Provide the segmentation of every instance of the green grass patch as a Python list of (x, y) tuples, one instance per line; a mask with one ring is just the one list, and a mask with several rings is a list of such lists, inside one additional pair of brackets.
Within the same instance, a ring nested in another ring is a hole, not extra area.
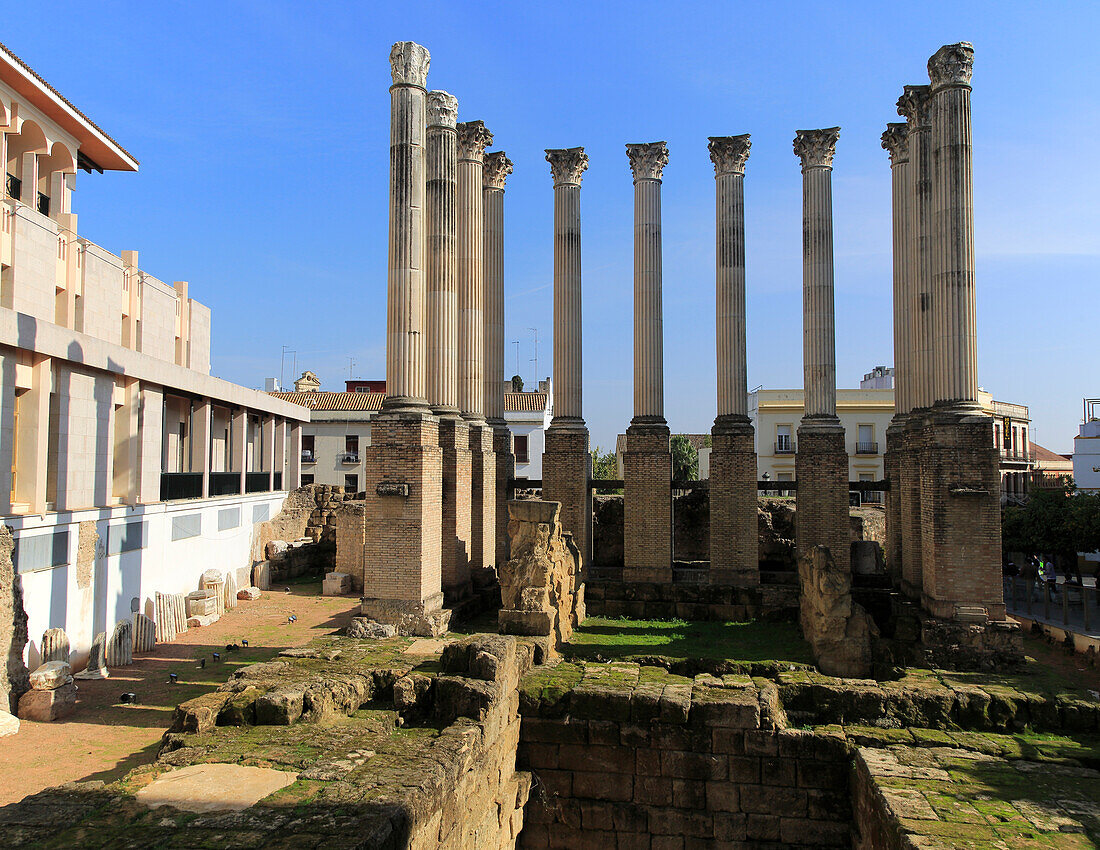
[(803, 664), (813, 663), (809, 645), (801, 638), (797, 625), (789, 622), (723, 622), (671, 620), (637, 620), (622, 618), (589, 617), (575, 630), (571, 640), (563, 649), (563, 655), (574, 658), (597, 660), (634, 660), (653, 657), (676, 659), (709, 659), (748, 662), (783, 661)]

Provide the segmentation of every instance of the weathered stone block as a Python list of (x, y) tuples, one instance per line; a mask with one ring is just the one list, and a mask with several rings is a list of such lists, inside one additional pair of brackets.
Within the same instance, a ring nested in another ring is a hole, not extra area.
[(352, 588), (352, 577), (350, 574), (333, 571), (324, 576), (322, 592), (324, 596), (340, 596), (350, 593)]
[(69, 715), (75, 710), (77, 695), (76, 685), (72, 681), (50, 690), (30, 690), (19, 699), (18, 718), (41, 722), (51, 722)]
[(52, 661), (42, 665), (32, 672), (29, 679), (31, 688), (35, 690), (54, 690), (72, 681), (71, 668), (67, 661)]

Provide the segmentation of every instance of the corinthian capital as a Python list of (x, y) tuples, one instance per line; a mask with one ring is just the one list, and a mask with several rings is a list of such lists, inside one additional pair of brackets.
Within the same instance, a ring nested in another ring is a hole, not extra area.
[(906, 123), (889, 123), (886, 130), (881, 136), (881, 146), (889, 153), (892, 165), (909, 161), (909, 150), (908, 139), (909, 129)]
[(715, 170), (716, 176), (726, 173), (743, 174), (747, 160), (750, 155), (751, 142), (749, 134), (735, 136), (723, 137), (709, 137), (708, 147)]
[(470, 121), (457, 124), (457, 147), (458, 159), (474, 160), (481, 161), (486, 148), (493, 143), (493, 134), (487, 129), (482, 121)]
[(911, 130), (922, 130), (930, 127), (931, 119), (931, 87), (927, 85), (905, 85), (903, 91), (903, 95), (897, 100), (897, 108), (898, 114), (906, 119)]
[(825, 129), (805, 130), (797, 130), (793, 145), (794, 153), (801, 159), (803, 170), (816, 167), (823, 168), (831, 168), (837, 142), (840, 132), (839, 126)]
[(965, 42), (942, 46), (929, 60), (927, 66), (930, 79), (934, 89), (946, 87), (969, 87), (973, 69), (974, 51), (972, 44)]
[(568, 149), (546, 149), (545, 158), (550, 164), (554, 185), (565, 184), (577, 184), (581, 183), (583, 172), (588, 168), (589, 160), (582, 146)]
[(456, 97), (442, 90), (435, 90), (428, 93), (426, 106), (427, 118), (427, 126), (436, 126), (454, 129), (456, 125), (458, 104)]
[(650, 179), (661, 180), (664, 166), (669, 162), (667, 144), (663, 141), (647, 143), (631, 144), (626, 144), (627, 154), (630, 162), (634, 180)]
[(497, 151), (484, 154), (483, 183), (483, 188), (504, 190), (507, 177), (513, 170), (513, 164), (503, 151)]
[(390, 58), (392, 80), (394, 85), (410, 85), (425, 88), (430, 62), (430, 53), (426, 48), (414, 42), (396, 42), (391, 49)]

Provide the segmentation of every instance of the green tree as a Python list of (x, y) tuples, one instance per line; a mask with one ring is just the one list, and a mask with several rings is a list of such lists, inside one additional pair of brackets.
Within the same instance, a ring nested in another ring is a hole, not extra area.
[(522, 377), (518, 375), (514, 375), (511, 379), (511, 392), (518, 393), (523, 392), (524, 383)]
[(592, 473), (593, 479), (606, 480), (613, 480), (617, 478), (617, 455), (613, 452), (601, 453), (600, 447), (596, 446), (591, 452), (592, 460)]
[(1028, 553), (1051, 553), (1057, 556), (1061, 564), (1071, 564), (1076, 561), (1076, 553), (1100, 550), (1100, 495), (1075, 492), (1071, 481), (1062, 488), (1034, 490), (1025, 506), (1007, 506), (1002, 513), (1002, 544), (1006, 550)]
[(672, 436), (670, 443), (673, 466), (673, 479), (677, 481), (688, 480), (696, 480), (698, 476), (698, 452), (686, 435), (679, 434)]

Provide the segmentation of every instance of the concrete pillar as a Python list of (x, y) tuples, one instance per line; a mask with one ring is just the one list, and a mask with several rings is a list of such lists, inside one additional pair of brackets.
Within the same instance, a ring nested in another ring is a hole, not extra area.
[[(262, 421), (261, 443), (262, 455), (261, 471), (267, 473), (267, 491), (274, 491), (275, 451), (275, 419), (273, 415), (265, 415)], [(208, 477), (208, 464), (206, 476)]]
[(273, 474), (278, 476), (278, 481), (273, 483), (273, 489), (280, 490), (287, 489), (287, 481), (288, 477), (286, 449), (287, 424), (286, 420), (280, 417), (276, 421), (275, 425)]
[(301, 422), (287, 422), (287, 469), (284, 481), (284, 489), (293, 490), (301, 486), (301, 458), (302, 431)]
[(231, 472), (238, 473), (239, 479), (237, 492), (242, 495), (246, 493), (246, 487), (248, 428), (248, 412), (246, 408), (234, 408), (231, 413), (230, 430), (231, 452)]
[(591, 562), (592, 507), (590, 443), (582, 408), (582, 289), (580, 195), (582, 176), (590, 162), (582, 147), (567, 149), (548, 149), (546, 153), (554, 183), (554, 361), (553, 366), (554, 416), (546, 433), (543, 460), (543, 499), (562, 503), (560, 518), (563, 530), (572, 534), (581, 554), (582, 567)]
[(716, 282), (717, 416), (712, 431), (710, 474), (711, 529), (710, 538), (710, 583), (719, 585), (754, 586), (759, 585), (759, 568), (757, 504), (757, 464), (753, 428), (747, 413), (747, 371), (745, 291), (744, 171), (752, 143), (748, 135), (709, 138), (709, 148), (716, 176)]
[(387, 410), (426, 410), (424, 246), (426, 95), (425, 84), (431, 57), (425, 48), (410, 41), (394, 44), (390, 57), (392, 74), (390, 155), (387, 344), (386, 374), (387, 392), (383, 407)]
[(504, 563), (508, 557), (508, 480), (514, 477), (515, 467), (511, 433), (505, 420), (504, 390), (504, 199), (506, 178), (513, 171), (513, 165), (504, 152), (490, 152), (484, 156), (483, 185), (484, 234), (483, 249), (483, 275), (485, 296), (484, 329), (485, 402), (488, 425), (492, 428), (494, 517), (493, 541), (495, 566)]
[(470, 566), (472, 575), (488, 577), (487, 571), (493, 568), (496, 556), (495, 487), (496, 479), (492, 428), (485, 423), (484, 313), (485, 299), (484, 274), (484, 228), (483, 183), (485, 150), (492, 142), (492, 135), (480, 120), (457, 124), (458, 157), (457, 202), (458, 222), (459, 406), (469, 426), (469, 446), (471, 453), (471, 509)]
[(909, 235), (907, 291), (905, 305), (909, 317), (908, 326), (909, 337), (908, 354), (909, 387), (906, 401), (909, 411), (931, 407), (934, 402), (932, 340), (932, 323), (934, 300), (932, 289), (932, 191), (930, 93), (929, 86), (905, 86), (903, 94), (897, 103), (898, 114), (906, 118), (909, 155)]
[(796, 471), (798, 490), (796, 517), (797, 552), (801, 558), (814, 546), (828, 546), (838, 567), (850, 568), (850, 537), (848, 513), (848, 464), (844, 431), (836, 414), (833, 246), (831, 172), (840, 127), (824, 129), (797, 131), (793, 150), (802, 162), (803, 186), (803, 340), (805, 413), (798, 428)]
[[(371, 420), (371, 443), (363, 453), (366, 526), (364, 539), (362, 615), (397, 626), (402, 634), (437, 635), (446, 628), (450, 613), (442, 611), (441, 558), (442, 520), (442, 455), (438, 421), (430, 412), (426, 398), (424, 322), (425, 294), (421, 272), (424, 267), (424, 234), (426, 103), (425, 87), (430, 58), (427, 50), (414, 42), (399, 42), (391, 49), (391, 167), (390, 282), (388, 293), (387, 399), (381, 412)], [(391, 369), (398, 383), (391, 384)]]
[(468, 592), (470, 584), (471, 462), (469, 427), (462, 418), (458, 402), (458, 334), (457, 245), (457, 99), (446, 91), (431, 91), (427, 103), (427, 161), (428, 165), (426, 222), (428, 243), (428, 397), (434, 413), (439, 416), (439, 444), (442, 451), (441, 562), (441, 584), (446, 597), (459, 598)]
[(884, 472), (890, 486), (886, 493), (886, 553), (887, 569), (896, 585), (901, 585), (905, 548), (903, 542), (901, 467), (905, 420), (913, 405), (911, 399), (912, 382), (910, 358), (911, 339), (909, 302), (912, 266), (910, 261), (912, 193), (909, 153), (908, 128), (906, 124), (892, 123), (881, 136), (882, 147), (889, 152), (891, 164), (892, 209), (893, 293), (893, 325), (895, 380), (895, 414), (886, 430), (886, 449), (884, 453)]
[(974, 412), (981, 410), (978, 403), (974, 252), (971, 110), (970, 106), (973, 47), (965, 42), (941, 47), (927, 64), (931, 83), (933, 193), (933, 254), (935, 402)]
[(669, 430), (663, 414), (662, 242), (661, 221), (661, 177), (668, 160), (667, 144), (663, 142), (626, 145), (634, 180), (634, 416), (627, 430), (627, 447), (624, 456), (624, 581), (671, 582), (672, 553), (671, 456), (669, 448)]
[(210, 475), (211, 469), (210, 456), (211, 434), (211, 420), (212, 406), (210, 400), (206, 398), (192, 401), (191, 420), (191, 472), (202, 472), (202, 495), (204, 499), (210, 496)]
[(159, 386), (141, 385), (141, 410), (140, 469), (138, 503), (143, 504), (153, 503), (160, 500), (160, 485), (162, 469), (162, 453), (164, 398), (163, 389)]

